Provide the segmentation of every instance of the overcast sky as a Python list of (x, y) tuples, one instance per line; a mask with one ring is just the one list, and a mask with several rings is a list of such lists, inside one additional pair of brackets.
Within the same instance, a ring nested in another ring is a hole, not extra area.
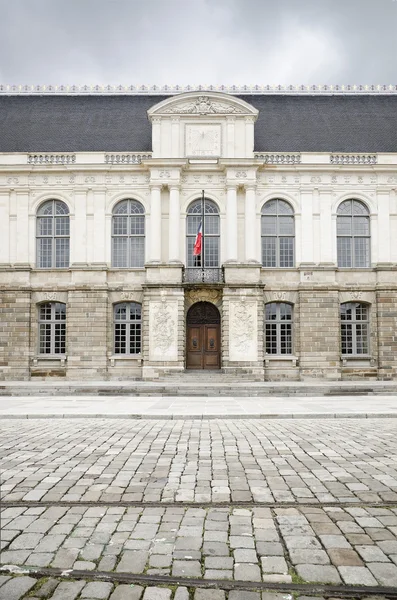
[(0, 0), (0, 83), (17, 84), (209, 84), (379, 84), (397, 84), (397, 0)]

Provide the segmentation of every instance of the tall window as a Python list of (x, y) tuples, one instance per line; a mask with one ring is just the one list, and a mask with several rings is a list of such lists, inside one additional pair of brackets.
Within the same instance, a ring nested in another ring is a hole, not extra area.
[(337, 213), (337, 244), (338, 266), (350, 268), (361, 268), (370, 266), (370, 232), (369, 213), (367, 207), (361, 202), (357, 200), (346, 200), (339, 205)]
[(54, 355), (65, 354), (66, 346), (66, 305), (62, 303), (51, 302), (39, 305), (39, 353)]
[(360, 303), (341, 303), (341, 347), (342, 355), (366, 355), (369, 351), (369, 309), (367, 305)]
[(220, 261), (220, 223), (219, 210), (215, 203), (205, 198), (204, 205), (204, 265), (202, 265), (202, 259), (201, 255), (193, 256), (193, 250), (199, 227), (202, 222), (203, 212), (203, 203), (201, 199), (193, 202), (189, 207), (187, 213), (187, 232), (186, 237), (187, 267), (219, 267)]
[(274, 302), (265, 305), (265, 336), (266, 354), (275, 355), (285, 355), (292, 354), (292, 336), (293, 314), (292, 305), (286, 303)]
[(113, 210), (112, 225), (112, 266), (119, 268), (140, 268), (144, 266), (145, 256), (144, 250), (145, 242), (145, 222), (144, 209), (141, 203), (132, 199), (126, 199), (116, 204)]
[(132, 355), (141, 353), (141, 305), (137, 303), (131, 303), (119, 303), (114, 306), (114, 350), (115, 354), (125, 354)]
[(70, 233), (69, 210), (66, 204), (59, 200), (49, 200), (41, 205), (37, 213), (37, 228), (36, 232), (37, 242), (37, 266), (40, 268), (62, 268), (69, 267)]
[(293, 209), (289, 203), (281, 199), (274, 199), (265, 203), (262, 209), (261, 226), (262, 256), (262, 265), (265, 267), (277, 267), (286, 268), (294, 266), (294, 213)]

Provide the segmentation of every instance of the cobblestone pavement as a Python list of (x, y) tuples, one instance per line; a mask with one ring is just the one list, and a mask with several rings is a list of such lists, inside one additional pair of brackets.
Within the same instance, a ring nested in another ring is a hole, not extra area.
[(188, 502), (247, 502), (374, 502), (397, 501), (397, 423), (394, 419), (290, 420), (181, 420), (177, 421), (84, 419), (80, 420), (13, 420), (1, 422), (2, 498), (8, 501), (77, 501), (112, 502), (116, 501), (147, 502), (167, 501)]
[[(87, 419), (69, 420), (3, 420), (0, 442), (3, 501), (1, 515), (0, 600), (44, 599), (63, 600), (287, 600), (323, 597), (311, 589), (310, 582), (331, 590), (324, 597), (331, 598), (333, 586), (382, 586), (397, 589), (397, 420), (248, 420), (176, 421)], [(248, 588), (230, 590), (230, 581), (246, 582)], [(22, 575), (13, 577), (6, 565), (20, 567)], [(266, 584), (274, 587), (283, 583), (288, 588), (265, 590)], [(81, 570), (81, 576), (67, 574)]]

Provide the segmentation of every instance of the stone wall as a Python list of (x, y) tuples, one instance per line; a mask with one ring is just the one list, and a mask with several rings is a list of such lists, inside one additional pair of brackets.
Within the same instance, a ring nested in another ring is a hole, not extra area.
[(338, 290), (301, 290), (299, 306), (300, 338), (299, 360), (301, 379), (316, 378), (339, 379), (340, 375), (340, 320), (339, 315), (340, 307)]
[(377, 292), (377, 312), (378, 334), (379, 344), (378, 348), (379, 354), (379, 372), (378, 377), (383, 380), (396, 379), (397, 375), (397, 289), (384, 289)]
[(30, 351), (29, 347), (30, 331), (30, 292), (22, 291), (11, 291), (0, 292), (0, 380), (16, 379), (25, 380), (29, 378), (29, 365)]

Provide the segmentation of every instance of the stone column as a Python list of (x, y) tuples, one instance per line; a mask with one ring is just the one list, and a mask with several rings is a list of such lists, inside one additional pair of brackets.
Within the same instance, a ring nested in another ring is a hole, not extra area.
[(228, 184), (227, 187), (226, 221), (226, 254), (225, 261), (233, 262), (237, 262), (237, 190), (235, 184)]
[(161, 185), (151, 185), (151, 198), (150, 221), (150, 249), (149, 262), (161, 262)]
[(161, 154), (161, 117), (154, 117), (152, 120), (152, 140), (153, 154), (153, 158), (158, 158)]
[(180, 261), (180, 190), (179, 185), (170, 184), (169, 188), (170, 192), (169, 205), (169, 261), (172, 262)]
[(0, 264), (10, 264), (10, 221), (9, 198), (9, 192), (5, 190), (0, 193), (0, 221), (3, 225), (2, 230), (2, 242), (0, 245)]
[(329, 264), (333, 263), (333, 253), (332, 251), (333, 245), (332, 214), (332, 199), (330, 191), (326, 190), (321, 190), (319, 196), (320, 224), (320, 262), (323, 264)]
[(227, 157), (230, 158), (234, 158), (235, 154), (235, 117), (231, 116), (227, 117)]
[(301, 262), (305, 264), (310, 264), (314, 262), (313, 249), (313, 191), (311, 190), (301, 192)]
[(86, 213), (87, 191), (83, 189), (75, 191), (75, 213), (73, 227), (71, 227), (71, 262), (72, 266), (85, 266), (87, 263), (87, 218)]
[[(378, 252), (377, 263), (391, 263), (390, 240), (390, 203), (389, 190), (377, 191), (378, 217)], [(371, 262), (374, 262), (376, 254), (376, 249), (372, 247), (371, 258)], [(371, 232), (373, 241), (375, 239), (374, 232)]]
[(171, 121), (171, 153), (172, 157), (179, 157), (181, 154), (179, 150), (179, 132), (180, 118), (178, 117), (173, 117)]
[(255, 120), (254, 117), (245, 117), (245, 149), (246, 157), (250, 159), (253, 155), (254, 149), (254, 124)]
[(256, 190), (255, 185), (246, 186), (245, 197), (245, 260), (248, 262), (252, 262), (257, 261), (257, 254), (256, 250), (257, 234), (256, 211)]

